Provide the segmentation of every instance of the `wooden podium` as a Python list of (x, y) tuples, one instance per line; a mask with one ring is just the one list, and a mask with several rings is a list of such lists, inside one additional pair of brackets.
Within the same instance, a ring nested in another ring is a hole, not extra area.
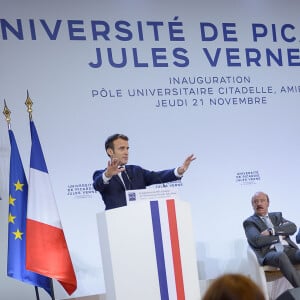
[(195, 246), (190, 209), (188, 202), (171, 200), (137, 201), (132, 205), (110, 210), (97, 214), (98, 227), (106, 290), (106, 300), (200, 300), (200, 295)]

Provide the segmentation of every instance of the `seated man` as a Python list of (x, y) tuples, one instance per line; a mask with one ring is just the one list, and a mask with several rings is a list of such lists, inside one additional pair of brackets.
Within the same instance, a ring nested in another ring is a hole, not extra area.
[(284, 219), (281, 212), (272, 212), (268, 213), (269, 203), (269, 199), (268, 195), (262, 192), (256, 192), (252, 198), (252, 206), (254, 210), (254, 214), (248, 218), (243, 223), (243, 225), (248, 242), (256, 254), (259, 262), (262, 265), (268, 265), (280, 268), (281, 271), (293, 287), (300, 287), (300, 274), (298, 273), (293, 265), (300, 263), (300, 251), (296, 244), (290, 239), (290, 235), (293, 235), (297, 230), (296, 225), (292, 222)]

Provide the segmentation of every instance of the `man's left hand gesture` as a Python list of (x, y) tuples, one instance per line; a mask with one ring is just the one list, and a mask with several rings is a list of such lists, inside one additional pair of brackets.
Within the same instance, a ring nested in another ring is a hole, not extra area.
[(178, 173), (181, 177), (189, 167), (190, 163), (196, 159), (197, 158), (193, 155), (195, 154), (192, 154), (188, 156), (185, 160), (182, 166), (180, 166), (177, 170)]

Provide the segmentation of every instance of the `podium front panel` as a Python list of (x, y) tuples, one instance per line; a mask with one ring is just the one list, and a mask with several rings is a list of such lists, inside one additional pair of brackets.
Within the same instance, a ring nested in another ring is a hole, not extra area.
[(101, 251), (106, 289), (106, 300), (114, 300), (199, 300), (200, 295), (195, 246), (190, 209), (188, 202), (176, 201), (172, 200), (148, 201), (137, 202), (133, 205), (102, 212), (97, 215)]

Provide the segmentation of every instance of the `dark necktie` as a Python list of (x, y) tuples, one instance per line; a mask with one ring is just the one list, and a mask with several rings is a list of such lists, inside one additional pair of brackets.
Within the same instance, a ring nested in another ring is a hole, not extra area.
[(131, 181), (126, 170), (121, 173), (121, 174), (125, 187), (126, 190), (128, 190), (132, 189)]

